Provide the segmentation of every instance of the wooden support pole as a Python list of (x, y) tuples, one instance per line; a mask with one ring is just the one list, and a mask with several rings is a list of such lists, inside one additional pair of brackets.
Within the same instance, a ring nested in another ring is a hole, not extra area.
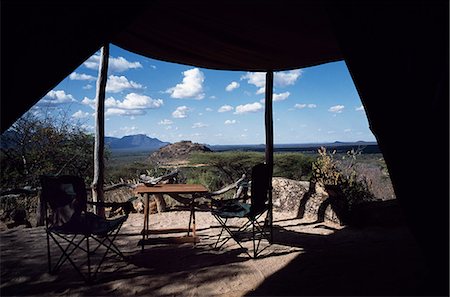
[(266, 74), (265, 100), (265, 133), (266, 139), (265, 154), (266, 164), (268, 165), (270, 177), (272, 177), (273, 171), (273, 111), (272, 107), (273, 95), (273, 71), (268, 71)]
[(265, 102), (265, 129), (266, 137), (265, 156), (266, 162), (268, 169), (269, 180), (268, 203), (268, 225), (270, 229), (270, 242), (273, 243), (273, 215), (272, 188), (273, 166), (273, 150), (274, 145), (273, 136), (273, 107), (272, 109), (273, 101), (273, 71), (270, 70), (266, 72)]
[[(104, 192), (103, 188), (104, 184), (104, 124), (105, 102), (105, 98), (107, 78), (109, 51), (109, 44), (105, 44), (102, 48), (101, 53), (101, 61), (99, 67), (99, 72), (96, 89), (96, 128), (94, 154), (94, 176), (92, 186), (92, 194), (94, 202), (104, 202)], [(105, 217), (105, 211), (103, 207), (94, 206), (94, 210), (96, 214)]]

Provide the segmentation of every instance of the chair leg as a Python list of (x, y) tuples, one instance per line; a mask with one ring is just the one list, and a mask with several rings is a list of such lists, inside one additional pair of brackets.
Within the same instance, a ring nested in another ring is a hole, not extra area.
[(91, 236), (87, 236), (86, 239), (87, 258), (88, 272), (88, 282), (92, 281), (91, 280), (91, 270), (90, 255), (89, 238)]
[(51, 231), (46, 230), (47, 249), (48, 263), (48, 271), (50, 275), (52, 271), (51, 266), (51, 260), (50, 247), (50, 243), (49, 236), (50, 238), (49, 232)]

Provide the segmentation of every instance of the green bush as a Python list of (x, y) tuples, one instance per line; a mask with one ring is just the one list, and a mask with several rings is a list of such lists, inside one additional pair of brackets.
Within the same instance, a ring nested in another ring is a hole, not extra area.
[(364, 176), (358, 176), (358, 175), (354, 167), (358, 153), (360, 152), (352, 150), (347, 153), (347, 158), (351, 160), (346, 167), (342, 167), (341, 163), (334, 158), (335, 152), (327, 153), (326, 148), (323, 147), (318, 150), (319, 155), (312, 165), (313, 173), (313, 180), (326, 186), (327, 185), (338, 186), (341, 190), (347, 202), (350, 210), (354, 204), (358, 204), (367, 201), (375, 200), (375, 197), (369, 188), (369, 184), (367, 180)]
[(282, 177), (297, 180), (310, 180), (312, 173), (312, 162), (314, 161), (314, 157), (300, 153), (281, 153), (274, 155), (274, 169), (273, 176)]
[(1, 188), (17, 188), (25, 186), (30, 186), (34, 187), (39, 185), (39, 175), (48, 174), (72, 174), (86, 177), (86, 182), (91, 182), (93, 170), (93, 150), (94, 138), (78, 126), (73, 125), (65, 117), (48, 117), (43, 120), (29, 113), (22, 117), (7, 131), (1, 137), (2, 147), (0, 156), (1, 168)]

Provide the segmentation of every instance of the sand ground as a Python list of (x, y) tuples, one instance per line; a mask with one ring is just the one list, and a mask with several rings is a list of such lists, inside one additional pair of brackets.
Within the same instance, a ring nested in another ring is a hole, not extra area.
[[(0, 296), (18, 295), (109, 296), (241, 296), (248, 295), (268, 296), (293, 295), (417, 295), (423, 275), (420, 252), (413, 238), (405, 225), (368, 227), (357, 229), (338, 226), (327, 223), (316, 223), (306, 219), (297, 219), (292, 212), (274, 212), (274, 242), (271, 246), (263, 243), (265, 248), (257, 259), (250, 259), (235, 242), (229, 241), (220, 251), (212, 248), (220, 230), (219, 225), (209, 212), (196, 212), (199, 243), (146, 245), (143, 253), (137, 244), (142, 237), (140, 233), (143, 223), (143, 214), (131, 214), (117, 239), (117, 244), (127, 257), (125, 261), (115, 256), (108, 257), (102, 267), (95, 282), (89, 285), (85, 284), (68, 262), (64, 264), (58, 275), (47, 274), (47, 255), (45, 231), (43, 227), (31, 228), (18, 227), (0, 233), (1, 258)], [(159, 214), (151, 214), (150, 229), (187, 227), (189, 216), (188, 211), (172, 211)], [(161, 233), (158, 237), (174, 236)], [(53, 246), (52, 250), (56, 256), (57, 249)], [(83, 257), (76, 257), (80, 262)]]

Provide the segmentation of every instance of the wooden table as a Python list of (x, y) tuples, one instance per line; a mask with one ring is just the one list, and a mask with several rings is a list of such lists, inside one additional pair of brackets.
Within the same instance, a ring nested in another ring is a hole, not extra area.
[[(149, 234), (156, 233), (162, 233), (163, 230), (155, 230), (156, 232), (149, 231), (149, 217), (150, 195), (157, 194), (186, 194), (191, 195), (189, 224), (187, 230), (187, 236), (176, 238), (175, 242), (191, 242), (195, 243), (199, 241), (196, 235), (195, 222), (195, 203), (194, 205), (195, 198), (200, 196), (208, 192), (207, 188), (200, 184), (158, 184), (152, 186), (140, 185), (135, 188), (135, 193), (145, 196), (144, 217), (144, 224), (142, 232), (143, 237), (141, 243), (143, 251), (145, 243), (149, 243)], [(192, 224), (192, 236), (190, 236), (191, 226)], [(169, 232), (175, 229), (165, 229)], [(181, 231), (178, 228), (177, 231)]]

